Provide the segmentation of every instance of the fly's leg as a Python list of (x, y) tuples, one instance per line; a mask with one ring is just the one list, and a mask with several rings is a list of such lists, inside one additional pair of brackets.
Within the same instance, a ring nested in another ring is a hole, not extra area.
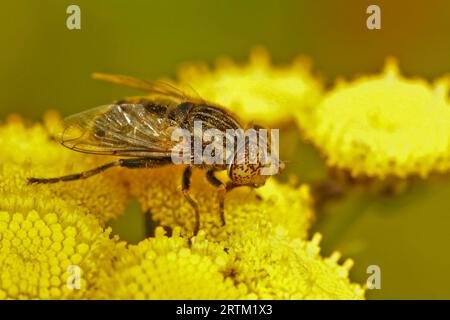
[(51, 178), (35, 178), (33, 177), (27, 178), (29, 184), (48, 184), (60, 182), (65, 181), (71, 181), (85, 179), (98, 174), (110, 168), (116, 167), (137, 168), (147, 168), (158, 167), (171, 162), (170, 158), (153, 159), (149, 158), (138, 158), (134, 159), (120, 159), (116, 161), (105, 164), (93, 169), (74, 174), (67, 175), (59, 177)]
[(229, 184), (225, 184), (221, 181), (215, 177), (214, 172), (215, 174), (215, 169), (211, 169), (207, 171), (206, 176), (209, 183), (214, 186), (218, 188), (219, 192), (218, 197), (219, 195), (219, 210), (222, 226), (225, 226), (226, 222), (225, 219), (224, 208), (225, 196), (227, 192), (233, 188), (232, 184), (228, 183)]
[(199, 231), (200, 225), (199, 208), (197, 202), (189, 195), (190, 185), (190, 179), (192, 174), (192, 170), (191, 166), (187, 166), (183, 173), (182, 182), (182, 191), (185, 198), (190, 204), (193, 208), (195, 212), (195, 218), (196, 220), (194, 230), (194, 235), (197, 235), (198, 231)]
[(96, 168), (78, 173), (76, 174), (72, 174), (59, 177), (51, 178), (37, 178), (31, 177), (27, 178), (29, 184), (48, 184), (60, 182), (65, 181), (72, 181), (76, 180), (85, 179), (102, 172), (110, 168), (114, 167), (121, 166), (121, 160), (107, 163)]

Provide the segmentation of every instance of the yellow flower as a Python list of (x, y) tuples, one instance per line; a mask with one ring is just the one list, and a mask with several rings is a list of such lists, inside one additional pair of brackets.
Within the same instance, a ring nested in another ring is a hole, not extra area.
[(241, 66), (226, 58), (218, 60), (215, 70), (211, 71), (205, 64), (187, 64), (180, 68), (178, 75), (179, 81), (186, 86), (191, 86), (204, 99), (223, 105), (246, 121), (266, 125), (279, 124), (293, 120), (295, 111), (301, 110), (307, 118), (311, 108), (318, 102), (322, 89), (318, 81), (312, 77), (307, 63), (304, 58), (298, 58), (289, 66), (271, 66), (269, 54), (264, 49), (256, 49), (251, 53), (249, 63)]
[(230, 239), (231, 246), (229, 252), (234, 259), (232, 266), (232, 272), (235, 278), (235, 282), (246, 284), (250, 293), (254, 294), (257, 299), (364, 299), (364, 290), (360, 285), (349, 283), (348, 273), (353, 263), (351, 259), (346, 260), (342, 266), (337, 263), (340, 253), (335, 253), (329, 258), (322, 258), (319, 254), (319, 243), (321, 236), (317, 233), (310, 242), (299, 239), (289, 240), (285, 231), (282, 227), (272, 230), (263, 227), (255, 228)]
[(56, 177), (94, 168), (100, 164), (109, 161), (106, 158), (81, 154), (62, 147), (58, 142), (58, 137), (54, 137), (49, 133), (55, 133), (60, 125), (60, 119), (54, 113), (50, 113), (45, 116), (46, 127), (39, 124), (27, 126), (19, 117), (12, 117), (5, 125), (0, 127), (0, 195), (10, 195), (28, 193), (35, 194), (39, 193), (50, 194), (82, 207), (91, 213), (96, 215), (104, 222), (122, 213), (128, 197), (125, 187), (121, 185), (120, 170), (112, 170), (104, 174), (95, 176), (86, 181), (75, 181), (68, 183), (62, 183), (43, 185), (27, 185), (27, 177)]
[(299, 123), (313, 143), (317, 145), (326, 157), (329, 165), (350, 171), (353, 176), (366, 176), (383, 178), (389, 176), (404, 177), (410, 175), (426, 176), (433, 171), (441, 172), (450, 170), (450, 151), (449, 146), (450, 126), (450, 110), (448, 100), (448, 80), (441, 80), (433, 87), (423, 80), (405, 78), (400, 75), (395, 62), (391, 60), (382, 74), (368, 77), (364, 77), (348, 84), (341, 84), (326, 96), (315, 111), (314, 120), (307, 123), (302, 122), (302, 114), (299, 115)]
[(164, 236), (164, 230), (158, 227), (155, 238), (146, 239), (137, 245), (131, 245), (118, 256), (113, 269), (108, 269), (100, 275), (99, 287), (91, 293), (94, 298), (137, 299), (362, 299), (365, 291), (358, 285), (349, 283), (348, 272), (353, 262), (349, 259), (342, 265), (337, 264), (340, 255), (336, 253), (329, 258), (324, 259), (318, 256), (320, 235), (316, 235), (311, 242), (300, 240), (288, 241), (281, 233), (270, 239), (260, 238), (261, 234), (250, 232), (245, 236), (228, 248), (219, 243), (208, 241), (203, 230), (193, 240), (190, 247), (186, 238), (180, 237), (180, 228), (175, 228), (171, 237)]
[(76, 208), (72, 207), (62, 200), (42, 197), (35, 193), (31, 198), (20, 194), (12, 196), (0, 196), (0, 299), (36, 299), (83, 298), (96, 286), (99, 270), (104, 270), (110, 268), (110, 260), (116, 246), (115, 241), (109, 238), (110, 230), (104, 231), (95, 217), (84, 213)]
[[(248, 225), (259, 224), (270, 224), (275, 227), (281, 226), (290, 232), (290, 236), (304, 238), (313, 219), (312, 202), (308, 186), (304, 185), (297, 188), (279, 183), (274, 179), (269, 179), (264, 187), (257, 189), (243, 187), (232, 190), (225, 196), (225, 215), (226, 225), (222, 226), (219, 211), (219, 198), (217, 189), (208, 183), (203, 170), (194, 170), (193, 172), (190, 196), (199, 203), (200, 221), (201, 228), (211, 237), (217, 240), (228, 238), (230, 234), (246, 229)], [(161, 225), (170, 227), (181, 226), (186, 234), (192, 234), (196, 221), (192, 206), (185, 200), (180, 188), (183, 167), (174, 165), (150, 170), (142, 169), (131, 171), (123, 178), (127, 179), (131, 195), (137, 198), (140, 202), (144, 211), (150, 211), (153, 220), (158, 221)]]
[[(203, 171), (194, 171), (192, 181), (191, 196), (199, 202), (201, 229), (199, 236), (193, 238), (191, 252), (195, 252), (196, 246), (202, 247), (207, 243), (214, 244), (220, 250), (206, 253), (216, 262), (217, 252), (228, 253), (220, 256), (225, 267), (218, 270), (227, 278), (231, 278), (236, 285), (247, 287), (246, 293), (239, 298), (278, 299), (364, 299), (364, 289), (358, 285), (349, 283), (348, 274), (353, 261), (347, 260), (342, 266), (337, 263), (339, 254), (325, 259), (319, 256), (319, 246), (320, 235), (316, 235), (310, 242), (305, 240), (308, 227), (312, 218), (311, 200), (307, 186), (294, 187), (281, 184), (272, 179), (268, 180), (267, 184), (259, 189), (239, 188), (231, 191), (226, 198), (225, 213), (226, 225), (221, 227), (216, 190), (206, 182)], [(191, 235), (195, 224), (195, 220), (192, 207), (184, 200), (179, 187), (182, 168), (169, 167), (152, 170), (139, 170), (132, 172), (129, 181), (131, 193), (139, 199), (144, 209), (150, 211), (154, 220), (162, 225), (177, 229), (181, 226), (186, 234)], [(145, 259), (140, 255), (140, 261), (134, 259), (133, 269), (141, 270)], [(176, 239), (168, 240), (186, 248), (188, 243), (181, 241), (176, 230)], [(177, 270), (177, 277), (183, 278), (184, 274), (179, 275)], [(135, 287), (136, 293), (141, 290)], [(157, 296), (163, 298), (169, 295)], [(153, 277), (161, 275), (157, 273)]]
[(287, 184), (283, 184), (274, 179), (270, 179), (265, 186), (256, 190), (256, 194), (260, 196), (264, 203), (269, 219), (274, 227), (282, 226), (291, 236), (304, 239), (307, 235), (307, 232), (314, 219), (313, 206), (313, 202), (308, 185), (302, 185), (299, 187), (294, 187)]
[(246, 287), (242, 285), (236, 287), (231, 278), (226, 278), (222, 272), (227, 262), (227, 255), (223, 249), (213, 244), (209, 244), (204, 238), (190, 249), (185, 238), (180, 237), (178, 228), (174, 229), (172, 237), (165, 237), (163, 228), (157, 228), (155, 238), (146, 239), (137, 245), (130, 245), (127, 251), (120, 255), (115, 265), (115, 269), (105, 273), (99, 282), (99, 290), (94, 292), (94, 298), (143, 299), (238, 299), (246, 296)]

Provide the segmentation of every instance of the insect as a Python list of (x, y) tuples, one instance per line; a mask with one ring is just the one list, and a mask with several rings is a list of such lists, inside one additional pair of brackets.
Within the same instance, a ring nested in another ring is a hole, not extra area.
[[(92, 154), (116, 156), (118, 160), (104, 164), (96, 168), (82, 172), (53, 178), (28, 178), (29, 184), (40, 184), (64, 182), (88, 178), (114, 167), (137, 168), (154, 168), (172, 164), (171, 153), (177, 142), (171, 139), (174, 128), (184, 128), (194, 136), (194, 121), (201, 121), (205, 129), (216, 129), (223, 133), (228, 129), (242, 129), (242, 123), (232, 114), (219, 106), (184, 92), (168, 83), (162, 82), (149, 82), (127, 76), (96, 73), (93, 78), (123, 85), (147, 92), (146, 96), (126, 98), (113, 104), (97, 107), (69, 117), (65, 119), (65, 128), (61, 138), (62, 145), (75, 151)], [(264, 184), (268, 176), (261, 174), (261, 169), (267, 165), (260, 163), (249, 163), (248, 158), (238, 163), (233, 153), (230, 163), (221, 163), (209, 164), (203, 163), (186, 165), (182, 177), (181, 189), (186, 199), (194, 209), (196, 220), (194, 235), (199, 231), (200, 223), (198, 203), (189, 194), (192, 168), (196, 166), (206, 170), (206, 178), (211, 184), (219, 189), (219, 208), (222, 224), (225, 224), (224, 209), (225, 193), (238, 186), (260, 187)], [(215, 176), (216, 172), (226, 170), (230, 180), (225, 184)]]

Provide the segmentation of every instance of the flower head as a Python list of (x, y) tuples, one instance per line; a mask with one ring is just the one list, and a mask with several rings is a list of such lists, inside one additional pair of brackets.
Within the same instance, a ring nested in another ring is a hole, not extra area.
[(358, 285), (349, 283), (348, 271), (352, 264), (352, 260), (348, 260), (342, 265), (336, 264), (340, 256), (337, 253), (326, 259), (318, 257), (320, 236), (316, 235), (311, 242), (300, 240), (289, 241), (281, 234), (270, 239), (260, 239), (261, 234), (251, 232), (239, 242), (228, 248), (219, 243), (208, 241), (203, 230), (194, 238), (190, 247), (185, 238), (180, 237), (180, 230), (177, 226), (170, 237), (165, 236), (162, 228), (157, 228), (155, 238), (147, 239), (136, 245), (131, 245), (117, 257), (114, 269), (108, 269), (100, 275), (99, 288), (92, 293), (95, 298), (171, 299), (362, 299), (365, 291)]
[(234, 243), (230, 250), (230, 255), (235, 259), (232, 268), (236, 283), (244, 283), (248, 288), (249, 292), (253, 293), (257, 299), (364, 299), (364, 289), (359, 285), (350, 283), (348, 276), (349, 270), (353, 264), (353, 260), (347, 260), (341, 265), (337, 263), (340, 253), (334, 253), (330, 258), (322, 258), (319, 254), (320, 250), (319, 243), (321, 236), (317, 233), (310, 242), (299, 239), (289, 240), (286, 230), (281, 227), (273, 229), (263, 227), (254, 229), (233, 238)]
[[(88, 182), (84, 181), (68, 185), (61, 183), (54, 185), (36, 186), (27, 184), (27, 177), (40, 175), (53, 177), (79, 170), (95, 163), (90, 157), (66, 150), (54, 141), (45, 126), (39, 125), (26, 125), (23, 120), (17, 117), (11, 117), (0, 129), (0, 266), (0, 298), (39, 298), (43, 299), (56, 298), (83, 298), (95, 285), (98, 271), (109, 267), (116, 242), (109, 235), (111, 230), (104, 230), (102, 226), (103, 222), (122, 211), (126, 193), (114, 185), (114, 179), (102, 176)], [(72, 274), (71, 266), (78, 268), (80, 277), (79, 288), (70, 287), (67, 283)], [(49, 117), (46, 122), (50, 121), (55, 117)]]
[[(342, 266), (337, 263), (339, 255), (335, 254), (329, 258), (322, 258), (319, 254), (319, 244), (320, 236), (316, 235), (311, 241), (305, 240), (307, 230), (312, 218), (311, 200), (307, 186), (295, 187), (281, 184), (272, 179), (262, 188), (255, 190), (244, 188), (236, 189), (227, 194), (225, 205), (226, 226), (221, 225), (218, 209), (217, 191), (206, 182), (203, 171), (195, 171), (192, 178), (191, 195), (199, 203), (201, 225), (199, 235), (192, 239), (192, 247), (185, 250), (188, 257), (199, 248), (209, 248), (211, 244), (215, 250), (201, 251), (215, 261), (220, 257), (221, 267), (214, 269), (221, 273), (224, 279), (231, 279), (237, 288), (245, 287), (239, 298), (279, 299), (356, 299), (364, 297), (364, 290), (358, 285), (350, 283), (348, 279), (348, 271), (352, 265), (352, 260), (347, 260)], [(162, 225), (171, 227), (176, 230), (175, 239), (161, 238), (164, 243), (176, 243), (182, 247), (187, 247), (187, 243), (179, 239), (179, 228), (183, 227), (184, 233), (191, 234), (195, 224), (193, 209), (182, 196), (179, 187), (181, 168), (166, 167), (146, 172), (135, 171), (129, 182), (131, 193), (139, 199), (145, 210), (149, 210), (153, 218)], [(146, 261), (141, 255), (140, 260), (134, 260), (133, 269), (141, 270), (144, 263), (157, 263)], [(146, 280), (156, 277), (148, 274)], [(176, 277), (181, 277), (179, 270)]]
[(109, 160), (103, 157), (94, 157), (72, 151), (61, 146), (58, 142), (58, 138), (50, 134), (59, 131), (61, 119), (53, 113), (48, 113), (45, 117), (46, 126), (38, 124), (26, 125), (24, 121), (17, 117), (13, 117), (4, 125), (0, 127), (0, 192), (1, 196), (17, 194), (49, 194), (49, 197), (55, 197), (63, 199), (75, 205), (81, 206), (92, 214), (96, 215), (104, 222), (113, 217), (117, 217), (124, 209), (125, 204), (128, 199), (126, 188), (121, 183), (119, 170), (108, 172), (104, 174), (95, 176), (87, 180), (74, 181), (69, 183), (62, 183), (42, 185), (27, 185), (27, 177), (55, 177), (89, 170)]
[(277, 124), (293, 120), (294, 111), (303, 111), (306, 117), (311, 109), (317, 102), (321, 94), (321, 84), (311, 75), (308, 64), (304, 58), (297, 58), (291, 66), (280, 67), (271, 65), (269, 55), (264, 49), (256, 49), (252, 53), (248, 64), (242, 66), (235, 64), (231, 59), (223, 58), (217, 62), (215, 70), (210, 71), (206, 65), (185, 64), (179, 71), (179, 81), (183, 84), (188, 85), (195, 89), (202, 98), (222, 105), (238, 115), (245, 121), (258, 123), (262, 125)]
[[(226, 238), (240, 230), (244, 230), (250, 225), (259, 224), (269, 224), (275, 227), (281, 226), (290, 231), (291, 236), (304, 238), (313, 218), (312, 201), (308, 186), (295, 187), (279, 183), (270, 178), (264, 186), (255, 190), (247, 187), (236, 188), (225, 195), (225, 215), (226, 225), (222, 226), (219, 208), (219, 193), (217, 189), (208, 183), (203, 170), (194, 170), (191, 185), (190, 195), (199, 204), (200, 226), (209, 236), (217, 240)], [(180, 185), (183, 167), (177, 166), (169, 166), (150, 170), (133, 170), (125, 177), (129, 186), (131, 195), (137, 198), (140, 202), (144, 211), (149, 211), (154, 220), (165, 226), (171, 227), (182, 226), (185, 233), (192, 234), (196, 221), (193, 208), (183, 196)]]
[(423, 80), (405, 78), (400, 75), (395, 62), (390, 60), (382, 74), (368, 77), (364, 77), (348, 84), (340, 84), (324, 98), (314, 113), (314, 120), (306, 124), (299, 119), (300, 125), (326, 157), (329, 165), (348, 170), (355, 176), (385, 177), (390, 176), (404, 177), (408, 175), (426, 176), (433, 171), (441, 172), (450, 170), (450, 147), (449, 143), (450, 127), (450, 110), (448, 100), (448, 80), (442, 80), (433, 87)]
[(163, 228), (157, 228), (155, 238), (146, 239), (137, 245), (130, 245), (125, 252), (117, 257), (114, 270), (107, 270), (103, 275), (99, 287), (94, 296), (98, 298), (141, 299), (238, 299), (246, 296), (246, 286), (235, 286), (231, 278), (225, 278), (223, 271), (227, 261), (227, 254), (216, 245), (210, 244), (204, 239), (200, 240), (193, 248), (189, 248), (185, 238), (180, 237), (179, 228), (175, 228), (171, 237), (165, 237)]
[[(97, 219), (92, 215), (88, 215), (61, 200), (36, 195), (28, 198), (18, 195), (0, 197), (0, 299), (10, 298), (17, 299), (35, 299), (84, 298), (96, 286), (99, 270), (110, 268), (110, 259), (117, 243), (109, 237), (110, 230), (103, 231)], [(78, 284), (71, 282), (72, 272), (78, 272), (74, 281), (80, 280)]]

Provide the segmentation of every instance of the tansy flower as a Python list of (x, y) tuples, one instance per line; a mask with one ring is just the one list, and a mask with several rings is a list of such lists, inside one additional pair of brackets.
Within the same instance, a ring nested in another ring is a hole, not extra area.
[[(269, 224), (274, 227), (281, 226), (290, 231), (289, 234), (293, 237), (304, 238), (313, 218), (312, 201), (308, 186), (294, 187), (280, 184), (274, 179), (269, 179), (263, 187), (256, 189), (245, 187), (238, 188), (231, 191), (225, 196), (225, 215), (226, 225), (222, 226), (219, 211), (219, 197), (217, 189), (208, 183), (203, 170), (194, 170), (192, 180), (190, 194), (192, 198), (199, 203), (200, 221), (200, 226), (209, 236), (217, 240), (226, 238), (240, 230), (245, 230), (248, 225), (259, 224)], [(171, 227), (182, 226), (184, 231), (192, 234), (196, 222), (193, 208), (183, 197), (180, 186), (183, 166), (168, 166), (149, 170), (142, 169), (129, 171), (124, 177), (128, 182), (130, 193), (139, 200), (144, 211), (149, 211), (153, 219), (162, 225)]]
[(190, 86), (204, 99), (221, 104), (248, 122), (252, 122), (267, 126), (291, 121), (295, 112), (304, 113), (306, 122), (311, 109), (317, 102), (321, 94), (321, 85), (311, 74), (308, 64), (304, 58), (297, 58), (290, 66), (272, 66), (269, 55), (264, 49), (256, 49), (251, 54), (248, 64), (239, 65), (227, 58), (219, 59), (214, 70), (210, 70), (205, 64), (187, 64), (181, 67), (178, 73), (179, 82), (185, 86)]
[(165, 237), (163, 228), (157, 228), (155, 237), (144, 240), (137, 245), (130, 245), (127, 251), (117, 257), (114, 270), (107, 269), (100, 281), (98, 290), (93, 292), (95, 298), (142, 299), (237, 299), (246, 297), (247, 291), (245, 285), (236, 285), (230, 277), (225, 278), (223, 270), (226, 266), (228, 256), (222, 248), (199, 237), (197, 243), (190, 249), (185, 238), (179, 237), (180, 228), (175, 228), (172, 237)]
[(69, 183), (60, 183), (53, 185), (37, 185), (27, 186), (27, 177), (55, 177), (91, 169), (109, 160), (105, 158), (86, 155), (69, 150), (61, 146), (58, 141), (59, 136), (54, 136), (61, 130), (59, 117), (52, 112), (45, 116), (46, 127), (36, 124), (28, 126), (19, 117), (11, 117), (7, 123), (0, 127), (0, 195), (27, 193), (31, 194), (44, 193), (63, 199), (86, 209), (91, 213), (97, 215), (103, 222), (122, 213), (127, 199), (127, 193), (119, 178), (121, 170), (116, 170), (92, 177), (87, 181), (76, 181)]
[[(226, 225), (222, 227), (218, 211), (217, 191), (206, 182), (203, 171), (194, 171), (190, 195), (199, 203), (201, 224), (201, 230), (199, 236), (193, 238), (191, 250), (206, 243), (213, 243), (227, 255), (220, 255), (224, 267), (219, 271), (226, 277), (231, 278), (236, 285), (245, 285), (247, 292), (242, 298), (277, 299), (356, 299), (364, 297), (364, 291), (360, 286), (349, 283), (348, 272), (353, 262), (348, 259), (342, 266), (337, 263), (339, 255), (335, 254), (330, 258), (324, 259), (319, 256), (319, 244), (320, 236), (316, 235), (311, 242), (305, 241), (306, 233), (312, 217), (311, 200), (307, 186), (294, 187), (280, 184), (273, 179), (268, 180), (265, 186), (258, 189), (238, 188), (227, 194), (225, 205)], [(195, 224), (193, 208), (184, 200), (179, 187), (182, 168), (168, 167), (148, 171), (140, 170), (131, 172), (128, 176), (131, 193), (140, 200), (145, 210), (149, 210), (154, 220), (165, 226), (169, 226), (177, 230), (181, 225), (185, 233), (191, 234)], [(145, 262), (141, 255), (141, 261), (133, 259), (133, 269), (140, 273)], [(188, 243), (180, 240), (177, 231), (173, 240), (164, 240), (165, 242), (172, 241), (187, 248)], [(212, 260), (216, 261), (217, 251), (209, 251)], [(177, 270), (177, 277), (183, 278), (184, 274)], [(134, 287), (137, 293), (139, 288)], [(120, 285), (110, 285), (116, 287)]]
[(364, 289), (360, 286), (349, 282), (348, 275), (349, 270), (353, 264), (352, 260), (347, 260), (341, 265), (337, 263), (340, 253), (335, 253), (329, 258), (322, 258), (319, 254), (320, 250), (319, 243), (321, 236), (317, 233), (310, 242), (300, 239), (290, 240), (286, 232), (281, 226), (274, 230), (263, 226), (231, 237), (229, 253), (234, 260), (229, 271), (234, 277), (236, 283), (245, 283), (249, 291), (259, 299), (364, 299)]
[(400, 75), (396, 63), (391, 59), (382, 74), (368, 77), (364, 77), (347, 84), (341, 83), (324, 98), (314, 113), (314, 120), (307, 123), (302, 122), (302, 114), (298, 115), (300, 125), (307, 135), (326, 157), (329, 165), (350, 171), (353, 176), (364, 176), (384, 178), (388, 176), (403, 177), (410, 175), (427, 176), (431, 171), (441, 172), (450, 170), (450, 151), (449, 147), (450, 125), (450, 110), (448, 100), (448, 80), (442, 80), (432, 86), (423, 80), (406, 78)]
[(189, 247), (185, 238), (180, 237), (180, 229), (176, 227), (171, 237), (164, 236), (163, 228), (157, 228), (155, 238), (147, 239), (137, 245), (129, 246), (127, 251), (118, 257), (114, 269), (108, 269), (101, 275), (98, 290), (94, 291), (94, 296), (98, 298), (169, 299), (340, 299), (363, 299), (364, 292), (361, 287), (348, 281), (348, 271), (352, 264), (350, 259), (341, 266), (336, 263), (340, 256), (336, 254), (327, 259), (320, 258), (318, 244), (320, 236), (316, 235), (311, 242), (299, 240), (287, 241), (281, 236), (271, 239), (260, 239), (258, 234), (250, 232), (241, 242), (226, 250), (222, 245), (207, 240), (202, 230)]
[[(26, 126), (22, 120), (13, 116), (6, 124), (0, 127), (0, 298), (48, 299), (53, 298), (82, 298), (93, 289), (98, 270), (108, 268), (115, 243), (109, 236), (110, 230), (104, 231), (100, 224), (111, 216), (122, 212), (120, 207), (125, 199), (126, 192), (114, 188), (113, 180), (105, 176), (96, 181), (82, 182), (77, 185), (60, 183), (56, 185), (34, 186), (27, 185), (27, 177), (34, 175), (58, 175), (70, 172), (65, 170), (81, 170), (82, 165), (90, 164), (88, 158), (70, 151), (55, 143), (41, 125)], [(68, 279), (77, 273), (81, 276), (78, 289), (67, 284)]]
[(32, 197), (17, 194), (13, 196), (0, 196), (0, 299), (40, 299), (83, 298), (96, 286), (99, 271), (110, 268), (110, 261), (116, 245), (115, 241), (109, 238), (110, 230), (103, 231), (97, 219), (92, 215), (88, 215), (69, 205), (65, 201), (47, 197), (42, 197), (35, 193)]

